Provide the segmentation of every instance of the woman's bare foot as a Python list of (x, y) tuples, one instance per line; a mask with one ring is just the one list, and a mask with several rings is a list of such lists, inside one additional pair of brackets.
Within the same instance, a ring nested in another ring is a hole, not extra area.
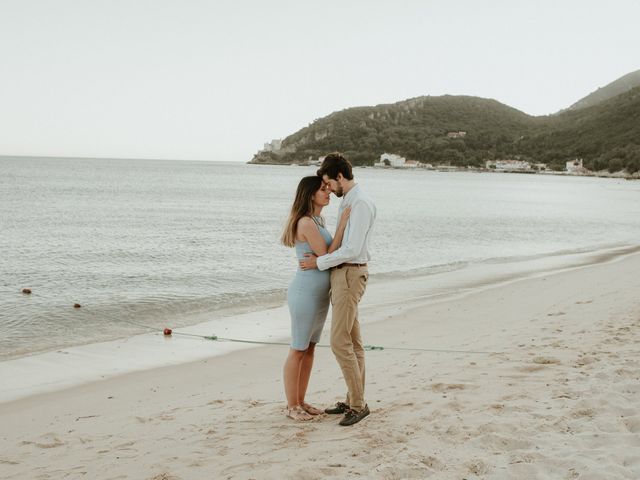
[(324, 411), (317, 408), (307, 403), (302, 403), (301, 406), (304, 411), (309, 414), (313, 416), (324, 414)]
[(313, 419), (313, 416), (308, 413), (304, 410), (302, 406), (298, 405), (293, 407), (287, 407), (287, 412), (286, 416), (296, 421), (308, 421)]

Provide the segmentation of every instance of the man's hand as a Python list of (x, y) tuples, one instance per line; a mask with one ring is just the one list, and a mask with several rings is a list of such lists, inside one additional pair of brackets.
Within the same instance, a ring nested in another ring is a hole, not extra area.
[(316, 269), (317, 267), (317, 256), (312, 253), (305, 253), (304, 255), (305, 259), (300, 261), (299, 263), (302, 270)]

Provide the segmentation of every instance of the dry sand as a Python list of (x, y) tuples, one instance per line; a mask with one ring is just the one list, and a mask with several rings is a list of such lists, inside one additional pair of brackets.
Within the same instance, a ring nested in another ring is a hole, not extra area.
[[(375, 307), (379, 322), (365, 325), (363, 333), (367, 344), (428, 349), (371, 351), (367, 353), (367, 398), (372, 415), (353, 427), (338, 427), (339, 416), (324, 416), (311, 423), (296, 423), (284, 417), (281, 370), (287, 347), (259, 347), (194, 362), (128, 374), (80, 386), (0, 404), (0, 479), (277, 479), (371, 478), (376, 479), (432, 478), (441, 479), (640, 479), (640, 254), (635, 253), (601, 263), (492, 286), (439, 300), (433, 298)], [(330, 350), (318, 349), (308, 396), (310, 403), (325, 406), (343, 398), (344, 384)]]

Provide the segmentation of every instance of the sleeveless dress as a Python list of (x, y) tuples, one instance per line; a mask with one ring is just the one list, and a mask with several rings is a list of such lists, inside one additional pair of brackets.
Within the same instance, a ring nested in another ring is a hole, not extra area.
[[(292, 338), (291, 347), (296, 350), (306, 350), (311, 342), (318, 343), (328, 312), (330, 301), (330, 270), (322, 271), (317, 269), (309, 270), (303, 270), (299, 267), (288, 289), (287, 297), (291, 320), (291, 334)], [(321, 217), (312, 217), (328, 247), (332, 241), (332, 236), (323, 225)], [(295, 241), (295, 247), (298, 260), (304, 260), (304, 253), (314, 253), (308, 243)]]

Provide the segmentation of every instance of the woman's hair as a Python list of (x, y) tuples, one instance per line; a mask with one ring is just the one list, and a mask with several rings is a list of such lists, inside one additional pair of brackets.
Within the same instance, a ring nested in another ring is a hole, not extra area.
[(323, 181), (321, 177), (316, 175), (304, 177), (301, 179), (298, 185), (294, 201), (287, 221), (284, 228), (281, 239), (282, 244), (289, 247), (294, 247), (297, 233), (297, 225), (299, 220), (305, 216), (312, 215), (314, 209), (313, 202), (313, 196), (322, 186)]

